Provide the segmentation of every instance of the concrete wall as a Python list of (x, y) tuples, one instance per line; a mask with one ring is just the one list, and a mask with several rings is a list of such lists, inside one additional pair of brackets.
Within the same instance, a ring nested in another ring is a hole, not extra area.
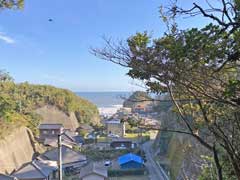
[(18, 169), (21, 165), (28, 162), (32, 160), (32, 155), (33, 157), (34, 152), (29, 135), (27, 129), (27, 128), (22, 127), (18, 129), (17, 129), (4, 139), (0, 140), (0, 173), (11, 173), (14, 169)]

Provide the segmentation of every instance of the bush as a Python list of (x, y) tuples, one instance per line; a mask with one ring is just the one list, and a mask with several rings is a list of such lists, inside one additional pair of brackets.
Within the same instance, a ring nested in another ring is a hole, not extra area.
[[(52, 105), (56, 107), (60, 110), (64, 112), (68, 115), (72, 112), (74, 112), (79, 123), (88, 123), (92, 122), (97, 123), (99, 116), (97, 107), (95, 105), (84, 99), (83, 99), (72, 92), (68, 90), (52, 87), (54, 86), (40, 85), (33, 85), (26, 83), (15, 84), (14, 82), (8, 81), (4, 82), (0, 81), (0, 116), (2, 122), (0, 128), (7, 127), (14, 127), (17, 123), (21, 126), (27, 126), (32, 130), (35, 135), (38, 133), (37, 130), (41, 117), (40, 117), (33, 111), (40, 107), (47, 105)], [(7, 133), (6, 131), (2, 134)]]
[(125, 170), (121, 169), (120, 170), (110, 169), (108, 171), (108, 176), (111, 177), (120, 176), (135, 175), (144, 175), (146, 172), (146, 168), (141, 168), (137, 169), (129, 169)]

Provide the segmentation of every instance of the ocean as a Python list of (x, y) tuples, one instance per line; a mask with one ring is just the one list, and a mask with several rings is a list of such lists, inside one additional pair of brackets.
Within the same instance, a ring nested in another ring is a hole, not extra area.
[(109, 116), (113, 114), (120, 108), (121, 108), (124, 101), (124, 99), (128, 98), (132, 93), (133, 92), (76, 92), (77, 95), (88, 100), (97, 106), (101, 115), (105, 115)]

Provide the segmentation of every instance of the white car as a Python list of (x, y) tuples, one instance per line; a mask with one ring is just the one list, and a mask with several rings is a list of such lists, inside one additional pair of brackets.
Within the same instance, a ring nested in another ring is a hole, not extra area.
[(120, 136), (115, 134), (108, 134), (108, 137), (117, 138), (121, 137)]
[(107, 160), (106, 162), (105, 160), (104, 166), (109, 166), (113, 163), (109, 160)]

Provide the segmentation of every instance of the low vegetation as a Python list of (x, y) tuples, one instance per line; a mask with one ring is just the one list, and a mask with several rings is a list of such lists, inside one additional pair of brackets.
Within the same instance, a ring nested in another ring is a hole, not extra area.
[(98, 119), (98, 112), (97, 107), (88, 101), (81, 98), (76, 95), (72, 92), (68, 90), (56, 88), (52, 86), (42, 85), (32, 85), (28, 83), (15, 84), (14, 82), (9, 79), (5, 79), (0, 82), (0, 119), (1, 117), (0, 125), (1, 129), (0, 136), (1, 136), (9, 131), (13, 128), (20, 126), (28, 126), (36, 135), (37, 131), (36, 128), (39, 124), (41, 117), (34, 112), (34, 110), (40, 107), (47, 105), (52, 105), (56, 107), (60, 110), (69, 115), (70, 112), (74, 112), (79, 123), (95, 123)]

